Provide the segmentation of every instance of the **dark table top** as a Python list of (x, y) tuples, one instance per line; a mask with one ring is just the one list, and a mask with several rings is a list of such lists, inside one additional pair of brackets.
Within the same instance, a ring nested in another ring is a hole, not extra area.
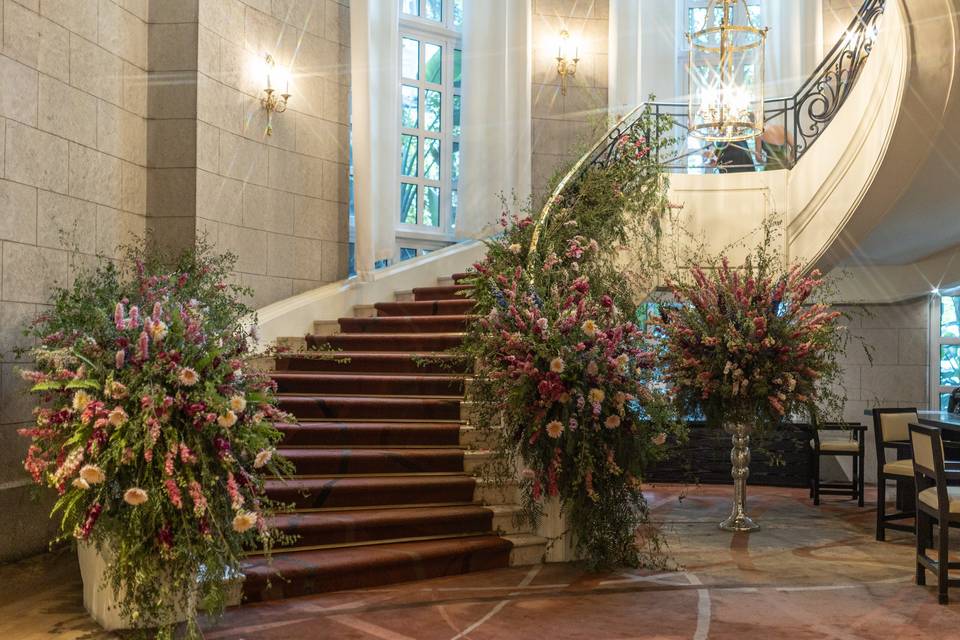
[[(921, 424), (960, 432), (960, 414), (952, 414), (947, 412), (935, 411), (918, 411), (918, 417)], [(872, 417), (872, 409), (866, 409), (863, 414), (868, 417)]]
[(946, 430), (960, 432), (960, 415), (946, 412), (924, 411), (919, 411), (918, 414), (920, 424), (937, 427)]

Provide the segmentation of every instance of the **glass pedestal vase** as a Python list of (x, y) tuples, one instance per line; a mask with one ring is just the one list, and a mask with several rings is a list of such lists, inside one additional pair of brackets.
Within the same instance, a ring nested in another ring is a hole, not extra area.
[(749, 476), (749, 466), (751, 458), (749, 446), (752, 425), (748, 424), (724, 424), (724, 429), (731, 437), (732, 444), (731, 455), (731, 473), (734, 483), (734, 499), (731, 515), (719, 525), (721, 530), (735, 532), (752, 532), (761, 528), (746, 513), (746, 496), (747, 480)]

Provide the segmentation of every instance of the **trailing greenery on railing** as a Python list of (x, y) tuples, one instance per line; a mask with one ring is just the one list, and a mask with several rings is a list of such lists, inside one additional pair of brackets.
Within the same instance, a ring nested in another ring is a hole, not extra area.
[[(612, 162), (589, 168), (580, 182), (556, 203), (556, 215), (547, 220), (503, 213), (503, 234), (488, 243), (487, 257), (476, 265), (472, 282), (480, 320), (471, 324), (462, 353), (478, 362), (469, 397), (477, 404), (471, 420), (496, 443), (496, 458), (486, 471), (493, 480), (512, 484), (520, 467), (525, 518), (536, 524), (547, 498), (558, 498), (566, 514), (579, 552), (593, 567), (664, 563), (658, 534), (649, 532), (641, 483), (646, 467), (662, 455), (668, 436), (678, 436), (683, 428), (672, 412), (671, 403), (653, 384), (653, 354), (647, 333), (634, 321), (638, 290), (646, 293), (659, 272), (651, 257), (660, 237), (660, 221), (667, 208), (665, 179), (653, 148), (666, 142), (668, 123), (655, 120), (648, 108), (639, 117), (650, 137), (625, 135), (617, 141)], [(633, 255), (629, 280), (620, 266), (626, 255)]]

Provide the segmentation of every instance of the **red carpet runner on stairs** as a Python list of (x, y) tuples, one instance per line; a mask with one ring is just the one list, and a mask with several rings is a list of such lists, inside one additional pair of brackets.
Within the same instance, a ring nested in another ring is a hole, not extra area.
[[(289, 481), (269, 480), (266, 487), (271, 498), (296, 505), (296, 512), (276, 517), (272, 525), (299, 537), (290, 548), (275, 552), (272, 563), (253, 555), (245, 564), (244, 600), (257, 601), (434, 577), (509, 566), (512, 543), (492, 533), (493, 511), (474, 503), (475, 479), (464, 471), (464, 449), (460, 447), (461, 405), (468, 364), (441, 352), (460, 344), (473, 303), (461, 295), (469, 287), (457, 284), (413, 290), (413, 301), (378, 303), (375, 318), (341, 318), (337, 336), (307, 336), (308, 348), (335, 350), (336, 358), (291, 355), (277, 359), (275, 374), (282, 408), (296, 416), (300, 424), (278, 426), (284, 435), (279, 452), (293, 462), (297, 472)], [(451, 367), (420, 361), (438, 356)]]

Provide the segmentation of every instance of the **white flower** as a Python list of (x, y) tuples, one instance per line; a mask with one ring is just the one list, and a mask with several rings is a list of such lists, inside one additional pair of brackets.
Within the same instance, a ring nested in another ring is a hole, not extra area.
[(666, 433), (661, 432), (657, 435), (651, 439), (652, 443), (657, 446), (661, 446), (665, 444), (667, 437)]
[(226, 413), (218, 417), (217, 421), (220, 426), (225, 428), (229, 428), (236, 424), (237, 420), (237, 415), (232, 410), (228, 410)]
[(181, 369), (178, 375), (178, 380), (181, 385), (186, 386), (193, 386), (199, 381), (199, 377), (196, 371), (191, 368), (186, 367)]
[(564, 429), (563, 423), (555, 420), (547, 424), (546, 428), (548, 436), (554, 439), (559, 438), (562, 433)]
[(550, 363), (550, 371), (557, 374), (561, 374), (565, 369), (565, 364), (562, 358), (556, 356)]
[(103, 470), (97, 465), (88, 464), (82, 467), (79, 472), (80, 478), (90, 485), (99, 484), (105, 481), (106, 476)]
[(74, 395), (72, 401), (72, 406), (75, 411), (83, 411), (93, 399), (88, 393), (82, 390), (78, 390)]
[(127, 387), (121, 383), (113, 380), (110, 380), (105, 387), (105, 392), (108, 397), (119, 400), (127, 397), (128, 393)]
[(231, 397), (229, 402), (231, 410), (237, 413), (241, 413), (245, 410), (247, 403), (246, 399), (241, 395), (236, 395)]
[(108, 420), (111, 425), (115, 427), (121, 427), (126, 421), (128, 416), (122, 407), (117, 406), (109, 413)]
[(588, 319), (580, 326), (585, 335), (592, 338), (596, 335), (598, 329), (596, 323), (592, 320)]
[(588, 364), (586, 371), (588, 375), (593, 376), (597, 376), (598, 372), (598, 366), (595, 361), (591, 360)]
[(512, 253), (518, 255), (522, 250), (522, 248), (520, 244), (514, 243), (509, 246), (508, 250)]
[(82, 478), (75, 478), (72, 482), (72, 487), (83, 490), (87, 490), (90, 488), (90, 484)]
[(273, 454), (272, 450), (267, 449), (259, 452), (256, 456), (254, 462), (254, 467), (259, 469), (265, 466), (271, 459)]
[(168, 332), (168, 328), (166, 324), (162, 321), (158, 320), (152, 324), (150, 334), (151, 332), (151, 338), (155, 341), (160, 341), (166, 336)]
[(239, 533), (242, 533), (248, 530), (256, 524), (257, 520), (256, 514), (248, 511), (239, 511), (232, 521), (232, 526), (235, 531)]
[(133, 506), (138, 506), (148, 501), (148, 493), (143, 489), (136, 487), (126, 489), (123, 498), (125, 502)]
[(615, 362), (618, 368), (622, 371), (626, 369), (629, 363), (629, 358), (626, 354), (622, 354), (616, 358)]

